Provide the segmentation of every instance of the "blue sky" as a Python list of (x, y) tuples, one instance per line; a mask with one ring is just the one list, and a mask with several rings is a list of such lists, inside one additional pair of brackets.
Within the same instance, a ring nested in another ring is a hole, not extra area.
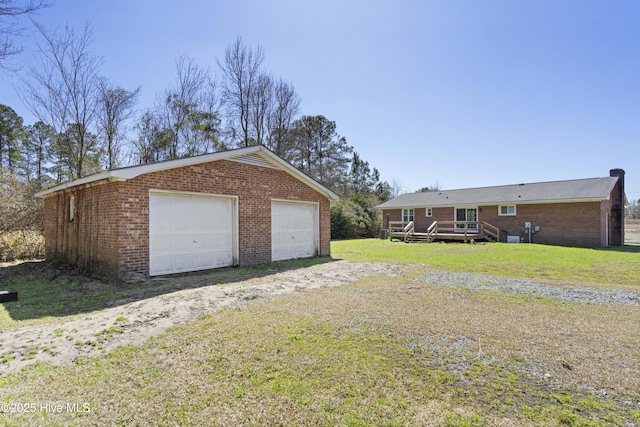
[[(141, 109), (151, 105), (157, 93), (172, 84), (175, 74), (175, 57), (184, 53), (219, 74), (215, 59), (223, 57), (224, 49), (240, 35), (248, 46), (262, 45), (266, 53), (265, 68), (293, 83), (302, 100), (302, 114), (321, 114), (336, 122), (338, 131), (388, 182), (399, 181), (410, 191), (437, 183), (444, 189), (606, 176), (611, 168), (625, 168), (627, 198), (640, 200), (640, 3), (636, 0), (571, 1), (483, 0), (410, 1), (344, 0), (224, 0), (214, 1), (178, 0), (57, 0), (54, 6), (41, 12), (35, 19), (50, 29), (68, 24), (80, 31), (87, 21), (93, 26), (95, 40), (91, 52), (104, 58), (102, 74), (125, 89), (142, 86)], [(0, 102), (11, 106), (31, 124), (32, 118), (11, 87), (18, 80), (4, 73), (0, 82)], [(18, 41), (25, 49), (13, 62), (26, 68), (33, 55), (33, 33), (28, 29)]]

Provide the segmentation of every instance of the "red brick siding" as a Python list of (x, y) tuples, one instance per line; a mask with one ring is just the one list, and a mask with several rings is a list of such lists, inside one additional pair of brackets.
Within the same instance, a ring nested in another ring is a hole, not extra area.
[(481, 206), (482, 212), (479, 212), (479, 220), (487, 222), (503, 230), (509, 235), (523, 236), (527, 242), (529, 236), (525, 234), (524, 221), (530, 221), (533, 227), (540, 226), (540, 231), (532, 235), (532, 242), (536, 243), (565, 246), (588, 247), (598, 247), (602, 246), (601, 235), (601, 215), (600, 202), (578, 202), (574, 203), (526, 204), (516, 205), (516, 216), (498, 216), (498, 205), (488, 206)]
[[(498, 205), (486, 206), (479, 206), (478, 215), (479, 221), (485, 221), (499, 228), (504, 234), (521, 236), (525, 234), (524, 221), (530, 221), (533, 227), (540, 226), (540, 231), (532, 235), (532, 241), (536, 243), (565, 246), (590, 247), (597, 247), (604, 246), (604, 216), (606, 212), (606, 206), (601, 206), (601, 202), (578, 202), (574, 203), (524, 204), (516, 205), (516, 216), (498, 216)], [(416, 231), (423, 232), (435, 221), (454, 221), (454, 207), (433, 207), (432, 212), (432, 217), (426, 217), (425, 208), (415, 208), (414, 212)], [(387, 227), (387, 218), (392, 221), (401, 221), (401, 209), (383, 210), (384, 227)]]
[(284, 171), (224, 160), (220, 161), (157, 172), (143, 175), (121, 184), (119, 192), (121, 208), (118, 214), (119, 234), (119, 249), (122, 256), (120, 263), (120, 274), (129, 271), (148, 273), (149, 265), (149, 190), (166, 190), (238, 196), (239, 265), (248, 265), (271, 262), (271, 200), (279, 199), (315, 202), (319, 203), (320, 233), (320, 256), (330, 256), (330, 219), (329, 212), (330, 204), (328, 198)]
[[(116, 221), (117, 195), (114, 184), (104, 184), (57, 193), (45, 199), (45, 249), (47, 258), (60, 260), (80, 267), (91, 272), (108, 275), (117, 274), (118, 268), (117, 237), (118, 233)], [(75, 201), (75, 213), (74, 220), (70, 221), (69, 209), (71, 196)]]
[[(271, 262), (271, 203), (273, 199), (314, 202), (319, 204), (320, 256), (330, 256), (330, 202), (328, 198), (284, 171), (224, 160), (145, 174), (125, 182), (115, 182), (52, 195), (45, 200), (45, 233), (47, 257), (61, 260), (90, 270), (121, 277), (126, 272), (149, 273), (149, 190), (163, 190), (238, 196), (239, 260), (240, 266)], [(76, 219), (70, 223), (68, 208), (71, 194), (76, 197)]]

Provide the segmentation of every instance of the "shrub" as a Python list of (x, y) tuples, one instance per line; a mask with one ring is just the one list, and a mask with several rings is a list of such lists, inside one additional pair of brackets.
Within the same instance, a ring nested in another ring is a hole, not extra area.
[(0, 260), (5, 261), (11, 261), (19, 259), (36, 259), (44, 257), (44, 236), (40, 232), (32, 230), (24, 230), (0, 234)]

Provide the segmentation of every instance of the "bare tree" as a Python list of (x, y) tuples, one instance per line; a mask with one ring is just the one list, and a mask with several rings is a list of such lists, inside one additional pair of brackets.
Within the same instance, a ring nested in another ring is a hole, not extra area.
[(21, 30), (16, 21), (18, 17), (31, 14), (43, 8), (49, 7), (52, 4), (46, 0), (31, 0), (27, 2), (16, 0), (0, 0), (0, 65), (1, 67), (7, 58), (20, 52), (21, 48), (17, 47), (11, 39), (20, 34)]
[(400, 196), (400, 195), (405, 194), (409, 192), (409, 189), (399, 180), (394, 178), (391, 183), (390, 186), (390, 197), (393, 198)]
[(221, 122), (219, 112), (220, 103), (217, 94), (217, 83), (213, 80), (209, 79), (206, 85), (200, 105), (190, 113), (189, 118), (188, 134), (186, 155), (192, 155), (208, 153), (224, 150), (225, 146), (219, 139)]
[(291, 161), (292, 151), (291, 138), (286, 137), (291, 129), (295, 118), (300, 113), (300, 100), (292, 85), (285, 82), (280, 78), (274, 83), (273, 92), (273, 103), (270, 114), (268, 118), (269, 136), (267, 142), (267, 146), (278, 155), (288, 161)]
[(160, 125), (164, 130), (169, 143), (169, 158), (177, 158), (191, 151), (188, 147), (192, 129), (190, 125), (190, 121), (194, 112), (199, 111), (206, 102), (210, 81), (209, 72), (197, 65), (192, 58), (181, 55), (176, 61), (177, 74), (175, 87), (166, 90), (157, 102), (156, 109), (157, 116), (160, 120)]
[(84, 166), (89, 157), (97, 155), (97, 139), (89, 135), (96, 122), (98, 99), (97, 82), (99, 81), (98, 70), (102, 63), (101, 59), (90, 54), (88, 49), (92, 42), (92, 28), (87, 24), (82, 32), (76, 36), (75, 31), (67, 26), (62, 32), (56, 31), (50, 33), (44, 27), (37, 25), (41, 40), (38, 44), (37, 60), (31, 68), (30, 79), (26, 79), (23, 98), (28, 107), (37, 118), (53, 127), (58, 135), (66, 135), (59, 143), (65, 145), (64, 156), (68, 156), (65, 163), (73, 166), (73, 170), (69, 170), (67, 175), (73, 180), (86, 174)]
[(98, 81), (98, 112), (97, 117), (100, 133), (103, 138), (106, 158), (105, 167), (110, 170), (119, 165), (120, 157), (121, 143), (126, 130), (125, 125), (128, 120), (132, 118), (134, 111), (133, 107), (140, 92), (140, 86), (132, 91), (128, 91), (122, 88), (109, 83), (105, 78)]
[(273, 85), (272, 78), (269, 74), (261, 73), (256, 79), (255, 84), (250, 93), (250, 114), (251, 132), (252, 138), (255, 144), (265, 144), (268, 137), (268, 120), (272, 107), (272, 101)]
[(256, 142), (252, 137), (252, 125), (251, 121), (252, 113), (252, 94), (255, 90), (261, 75), (261, 66), (264, 59), (264, 53), (262, 47), (258, 46), (255, 50), (248, 48), (243, 44), (242, 40), (239, 36), (234, 43), (226, 49), (223, 61), (217, 61), (225, 77), (222, 84), (222, 93), (223, 101), (228, 111), (230, 125), (233, 135), (238, 139), (237, 144), (244, 147), (252, 145)]
[(134, 150), (132, 154), (134, 163), (141, 164), (153, 163), (162, 160), (167, 157), (165, 152), (166, 147), (162, 146), (162, 142), (160, 138), (160, 132), (159, 121), (152, 110), (146, 110), (142, 115), (136, 126), (137, 138), (134, 142)]

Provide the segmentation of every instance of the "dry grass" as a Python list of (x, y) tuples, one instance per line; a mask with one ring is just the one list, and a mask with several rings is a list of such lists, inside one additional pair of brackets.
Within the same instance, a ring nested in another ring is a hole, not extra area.
[(103, 357), (80, 360), (71, 367), (36, 366), (0, 379), (0, 392), (6, 401), (33, 402), (89, 402), (91, 413), (3, 414), (8, 425), (371, 425), (435, 425), (458, 426), (489, 425), (636, 425), (640, 419), (640, 312), (637, 307), (578, 304), (492, 292), (476, 292), (435, 287), (413, 280), (424, 273), (424, 266), (407, 266), (403, 277), (362, 279), (354, 284), (304, 292), (242, 309), (217, 312), (153, 338), (140, 347), (123, 347)]
[(633, 219), (625, 218), (625, 238), (639, 240), (640, 242), (640, 219)]
[(0, 233), (0, 262), (19, 260), (40, 258), (44, 257), (44, 236), (40, 232), (29, 230)]

